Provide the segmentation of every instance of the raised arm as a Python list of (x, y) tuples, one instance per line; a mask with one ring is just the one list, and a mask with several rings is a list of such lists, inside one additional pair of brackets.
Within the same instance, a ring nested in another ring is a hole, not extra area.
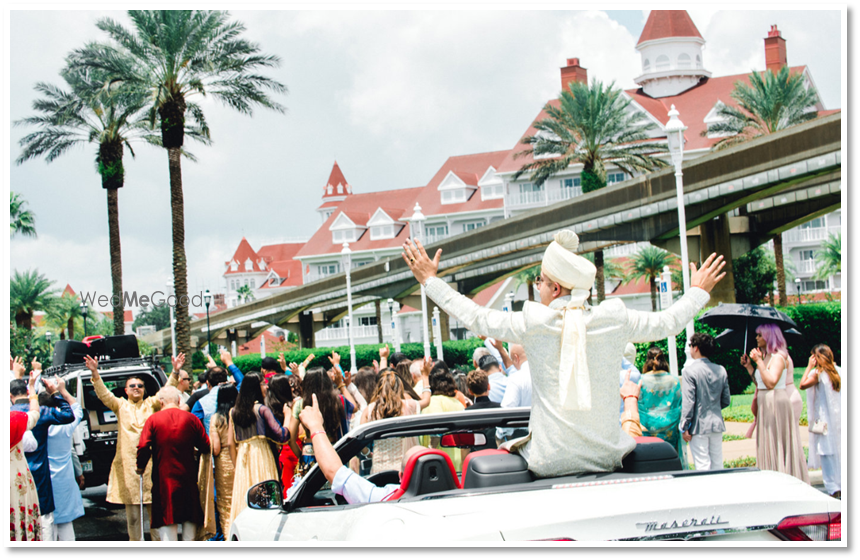
[(490, 343), (499, 353), (501, 357), (503, 362), (502, 366), (504, 371), (506, 372), (514, 365), (504, 345), (503, 341), (492, 338), (490, 338)]
[(659, 312), (642, 312), (627, 309), (627, 329), (626, 338), (631, 342), (650, 342), (677, 335), (709, 301), (710, 297), (709, 293), (717, 283), (724, 277), (725, 273), (721, 271), (725, 264), (722, 257), (713, 253), (704, 262), (701, 269), (697, 270), (695, 263), (690, 263), (691, 273), (691, 287), (683, 297), (666, 310)]
[(100, 377), (98, 370), (98, 361), (89, 356), (85, 356), (85, 366), (91, 371), (93, 387), (99, 400), (108, 408), (115, 413), (119, 412), (121, 404), (120, 400), (110, 391), (106, 387)]
[(275, 440), (281, 443), (286, 443), (289, 441), (290, 433), (288, 429), (282, 426), (269, 408), (265, 406), (260, 406), (259, 412), (265, 423), (267, 433)]
[(819, 380), (818, 375), (817, 361), (814, 354), (809, 357), (808, 364), (798, 387), (802, 390), (806, 390), (817, 385)]
[(49, 423), (62, 425), (72, 423), (75, 419), (75, 415), (69, 403), (61, 394), (60, 386), (65, 391), (65, 382), (63, 378), (59, 378), (56, 383), (50, 381), (44, 378), (42, 382), (48, 392), (51, 396), (56, 406), (47, 408), (49, 409), (42, 416), (46, 416)]
[(786, 366), (786, 361), (784, 357), (778, 354), (771, 355), (770, 362), (765, 366), (762, 354), (758, 348), (754, 348), (750, 353), (750, 357), (761, 373), (761, 380), (767, 389), (773, 389), (777, 384)]
[(29, 405), (27, 425), (27, 430), (31, 430), (37, 423), (41, 416), (40, 407), (38, 401), (38, 395), (35, 388), (36, 379), (37, 375), (35, 371), (31, 371), (28, 381), (28, 397)]

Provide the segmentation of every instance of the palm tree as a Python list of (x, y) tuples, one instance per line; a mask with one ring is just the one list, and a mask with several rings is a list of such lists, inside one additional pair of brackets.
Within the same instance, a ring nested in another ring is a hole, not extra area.
[(535, 301), (534, 288), (534, 284), (536, 280), (540, 275), (540, 265), (536, 265), (521, 271), (514, 276), (515, 282), (515, 289), (524, 284), (527, 284), (528, 296), (528, 301)]
[(240, 300), (244, 300), (245, 302), (254, 301), (255, 297), (251, 289), (248, 285), (242, 285), (237, 290), (237, 294)]
[(625, 282), (630, 282), (642, 278), (647, 278), (650, 289), (652, 307), (652, 311), (657, 311), (657, 295), (655, 279), (663, 273), (664, 266), (671, 266), (677, 263), (677, 258), (670, 253), (658, 247), (652, 246), (645, 246), (632, 255), (631, 259), (628, 264), (627, 274), (625, 278)]
[(35, 215), (30, 211), (25, 209), (27, 205), (27, 201), (22, 198), (20, 194), (10, 191), (10, 222), (11, 236), (20, 235), (35, 237), (37, 236), (35, 228)]
[[(721, 105), (716, 114), (724, 120), (709, 125), (702, 135), (726, 135), (713, 145), (713, 149), (718, 150), (737, 145), (755, 138), (771, 134), (816, 118), (818, 114), (816, 109), (819, 99), (817, 92), (810, 84), (808, 88), (802, 73), (791, 73), (787, 66), (783, 66), (776, 75), (770, 69), (765, 72), (752, 72), (749, 76), (749, 84), (739, 81), (735, 82), (731, 97), (739, 106)], [(777, 281), (780, 306), (787, 306), (785, 270), (782, 248), (782, 233), (774, 236), (775, 259), (777, 270)]]
[(55, 297), (51, 287), (53, 283), (35, 269), (21, 273), (14, 271), (10, 283), (10, 310), (17, 326), (28, 330), (32, 328), (32, 318), (35, 310), (48, 310), (52, 307)]
[(50, 163), (74, 147), (89, 143), (96, 144), (96, 168), (107, 195), (109, 245), (111, 268), (114, 321), (114, 334), (124, 334), (124, 307), (122, 287), (122, 266), (118, 208), (118, 191), (124, 184), (123, 152), (126, 146), (134, 158), (131, 140), (142, 139), (157, 144), (159, 139), (148, 128), (140, 113), (146, 102), (145, 96), (139, 92), (120, 87), (102, 88), (105, 79), (104, 74), (66, 68), (60, 73), (70, 89), (66, 91), (47, 83), (38, 83), (34, 88), (45, 97), (32, 102), (37, 115), (16, 121), (15, 125), (30, 125), (38, 127), (36, 131), (25, 136), (19, 142), (22, 152), (16, 161), (17, 164), (42, 156)]
[(841, 273), (841, 232), (834, 234), (830, 234), (826, 240), (822, 242), (820, 251), (817, 251), (815, 256), (818, 266), (816, 273), (813, 278), (819, 280), (824, 280), (836, 274)]
[(65, 292), (61, 297), (55, 299), (53, 304), (46, 314), (47, 321), (58, 328), (60, 332), (60, 339), (64, 341), (67, 332), (70, 340), (74, 339), (75, 326), (75, 319), (82, 317), (79, 298)]
[(70, 59), (71, 66), (102, 69), (110, 76), (110, 82), (120, 82), (148, 94), (152, 104), (149, 112), (151, 125), (159, 121), (163, 146), (168, 152), (172, 219), (173, 264), (175, 294), (177, 298), (176, 325), (177, 352), (191, 353), (188, 309), (187, 265), (185, 249), (184, 202), (180, 156), (184, 141), (186, 116), (190, 117), (209, 136), (202, 108), (188, 100), (195, 95), (208, 95), (247, 115), (252, 115), (252, 106), (256, 105), (282, 112), (284, 108), (269, 98), (264, 90), (283, 93), (287, 87), (274, 80), (256, 73), (256, 69), (278, 67), (281, 59), (272, 55), (261, 55), (257, 45), (239, 37), (246, 28), (239, 22), (230, 22), (228, 12), (193, 10), (130, 10), (128, 14), (135, 28), (131, 32), (112, 19), (102, 17), (96, 26), (108, 34), (116, 45), (91, 43), (73, 53)]
[[(550, 177), (565, 171), (573, 164), (582, 164), (581, 181), (583, 194), (606, 186), (606, 164), (612, 164), (631, 176), (638, 172), (648, 172), (668, 164), (651, 154), (665, 152), (665, 145), (649, 141), (648, 132), (656, 127), (637, 112), (629, 112), (630, 99), (623, 96), (621, 88), (614, 88), (614, 82), (605, 87), (600, 81), (593, 81), (591, 86), (580, 82), (571, 82), (568, 89), (561, 92), (557, 106), (549, 102), (543, 109), (549, 117), (535, 123), (538, 134), (524, 137), (521, 144), (531, 145), (528, 149), (518, 152), (514, 157), (530, 156), (537, 159), (522, 166), (514, 175), (514, 181), (530, 171), (529, 179), (537, 186), (543, 185)], [(598, 302), (605, 299), (603, 250), (595, 251), (594, 263), (597, 269), (596, 281)]]

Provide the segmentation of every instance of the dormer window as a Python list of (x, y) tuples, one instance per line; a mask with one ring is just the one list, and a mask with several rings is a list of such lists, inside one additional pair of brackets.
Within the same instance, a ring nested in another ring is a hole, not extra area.
[(668, 70), (670, 66), (670, 60), (668, 56), (664, 55), (659, 55), (656, 60), (656, 67), (657, 71)]
[(495, 170), (491, 165), (482, 178), (477, 182), (481, 189), (481, 199), (483, 200), (504, 198), (504, 184), (502, 179), (496, 176)]
[(340, 184), (338, 184), (337, 189), (338, 194), (342, 194), (343, 192), (343, 186)]
[(390, 239), (394, 237), (394, 227), (391, 225), (387, 225), (385, 226), (379, 226), (371, 227), (371, 240), (386, 239)]
[(250, 280), (250, 288), (254, 289), (255, 287), (255, 279), (253, 278), (251, 279)]
[(460, 189), (456, 190), (443, 191), (441, 200), (443, 204), (451, 204), (466, 201), (466, 193), (465, 189)]
[(260, 270), (266, 270), (266, 265), (265, 260), (261, 258), (258, 262), (258, 266)]
[(329, 195), (333, 194), (333, 189), (331, 185), (328, 185), (327, 188), (327, 194)]
[(650, 60), (646, 58), (643, 63), (643, 71), (646, 73), (650, 71), (650, 64), (651, 66)]
[(252, 271), (253, 269), (253, 263), (251, 259), (249, 259), (251, 258), (247, 259), (244, 265), (245, 272), (246, 271)]
[(370, 230), (370, 240), (392, 239), (397, 235), (405, 224), (402, 222), (396, 222), (391, 215), (395, 213), (391, 209), (387, 212), (382, 208), (378, 208), (374, 213), (367, 223)]
[(687, 53), (683, 53), (678, 56), (678, 68), (684, 69), (688, 69), (692, 67), (692, 62), (690, 57)]
[(449, 171), (448, 175), (442, 181), (437, 188), (440, 192), (442, 204), (450, 204), (461, 203), (467, 201), (478, 187), (479, 182), (477, 176), (473, 173), (466, 173)]
[(231, 269), (231, 271), (237, 271), (238, 269), (238, 262), (234, 260), (235, 261), (232, 261), (230, 265)]

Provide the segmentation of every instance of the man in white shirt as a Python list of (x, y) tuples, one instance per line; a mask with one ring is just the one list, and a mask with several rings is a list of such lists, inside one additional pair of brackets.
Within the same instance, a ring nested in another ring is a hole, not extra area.
[(541, 478), (588, 472), (610, 472), (620, 467), (624, 456), (634, 449), (635, 441), (621, 429), (617, 420), (620, 401), (617, 376), (626, 342), (649, 342), (676, 335), (710, 300), (709, 292), (725, 275), (723, 258), (713, 254), (703, 261), (701, 271), (691, 262), (690, 290), (668, 309), (657, 313), (639, 312), (628, 308), (617, 298), (593, 307), (586, 303), (595, 279), (596, 269), (587, 259), (578, 255), (579, 238), (572, 230), (558, 231), (544, 253), (538, 287), (541, 302), (526, 302), (521, 312), (506, 312), (483, 308), (454, 290), (437, 276), (441, 250), (431, 260), (422, 246), (408, 239), (403, 245), (402, 256), (429, 299), (475, 334), (524, 345), (528, 353), (533, 394), (528, 436), (505, 446), (525, 457), (531, 472)]
[[(510, 356), (516, 370), (508, 376), (504, 397), (501, 402), (501, 407), (505, 408), (518, 407), (532, 407), (532, 385), (531, 374), (525, 349), (521, 344), (510, 344)], [(528, 430), (521, 428), (517, 429), (509, 428), (497, 428), (496, 437), (501, 441), (509, 441), (528, 435)]]

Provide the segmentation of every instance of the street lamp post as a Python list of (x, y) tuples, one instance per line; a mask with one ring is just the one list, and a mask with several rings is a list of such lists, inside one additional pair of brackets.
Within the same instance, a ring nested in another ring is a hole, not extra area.
[(444, 356), (442, 344), (441, 327), (440, 317), (441, 315), (439, 308), (434, 306), (432, 317), (433, 327), (433, 334), (437, 352), (437, 361), (444, 361)]
[(88, 335), (87, 328), (88, 306), (85, 302), (81, 303), (80, 307), (84, 325), (84, 335), (85, 339)]
[(387, 302), (391, 323), (392, 345), (396, 353), (401, 351), (400, 342), (399, 330), (397, 324), (394, 307), (395, 302), (392, 298), (388, 298)]
[(513, 312), (513, 302), (515, 295), (513, 291), (506, 293), (504, 300), (504, 304), (503, 311), (509, 312)]
[(351, 287), (351, 250), (348, 242), (344, 242), (341, 252), (343, 264), (346, 275), (346, 286), (348, 313), (348, 324), (347, 328), (350, 351), (350, 362), (351, 360), (350, 372), (353, 374), (357, 373), (356, 360), (353, 333), (353, 313)]
[(798, 299), (798, 304), (802, 304), (801, 296), (802, 282), (800, 278), (795, 278), (794, 283), (795, 283), (796, 291)]
[(212, 298), (210, 291), (207, 289), (204, 293), (204, 301), (206, 309), (207, 327), (207, 341), (206, 354), (209, 355), (210, 351), (211, 343), (210, 320), (209, 315), (209, 311)]
[[(677, 206), (684, 290), (686, 294), (690, 287), (689, 258), (687, 240), (687, 231), (684, 200), (682, 163), (685, 140), (684, 135), (686, 127), (679, 118), (679, 113), (672, 104), (668, 114), (670, 118), (665, 127), (668, 146), (675, 171)], [(694, 332), (694, 326), (692, 321), (686, 325), (687, 340), (688, 343)], [(689, 351), (685, 344), (685, 351)]]
[[(423, 244), (423, 224), (426, 219), (421, 210), (420, 206), (416, 201), (413, 214), (410, 219), (410, 231), (412, 240), (421, 239)], [(425, 289), (422, 283), (420, 287), (422, 307), (422, 316), (424, 348), (424, 358), (430, 357), (430, 336), (428, 330), (427, 301)]]
[[(174, 283), (172, 279), (169, 279), (166, 284), (168, 292), (168, 302), (171, 338), (172, 357), (176, 358), (176, 344), (175, 329), (174, 306), (170, 304), (169, 298), (174, 295)], [(208, 348), (207, 353), (208, 355)]]

